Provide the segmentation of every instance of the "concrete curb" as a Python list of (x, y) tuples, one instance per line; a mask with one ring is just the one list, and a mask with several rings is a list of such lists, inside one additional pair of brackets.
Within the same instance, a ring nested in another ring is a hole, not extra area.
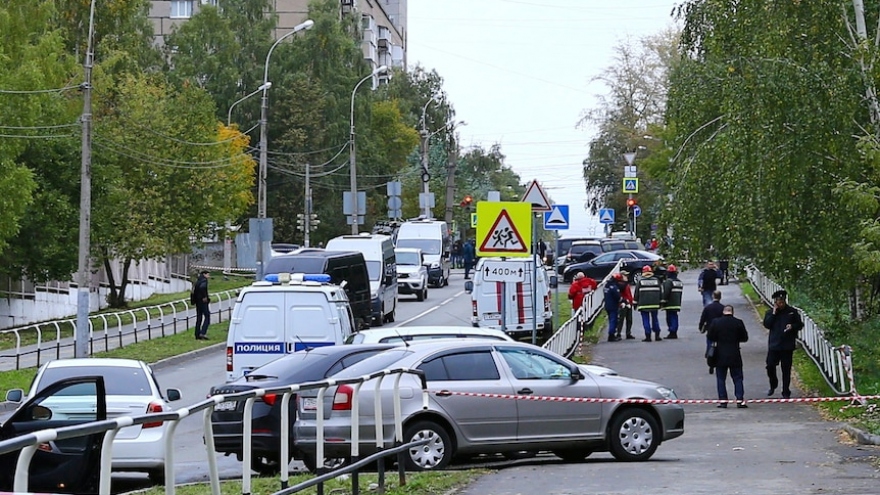
[(149, 365), (155, 370), (159, 370), (168, 368), (176, 365), (180, 363), (211, 354), (217, 351), (221, 351), (226, 346), (226, 342), (224, 341), (199, 349), (182, 354), (163, 359)]
[(868, 433), (863, 431), (848, 424), (844, 424), (839, 428), (860, 444), (865, 445), (880, 445), (880, 436)]

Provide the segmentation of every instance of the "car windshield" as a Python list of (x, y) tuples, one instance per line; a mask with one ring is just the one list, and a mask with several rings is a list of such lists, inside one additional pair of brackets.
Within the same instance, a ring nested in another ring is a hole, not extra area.
[(366, 261), (367, 268), (369, 275), (370, 281), (379, 281), (382, 272), (381, 267), (381, 262), (377, 261)]
[(269, 274), (280, 273), (317, 273), (319, 274), (324, 272), (325, 258), (319, 257), (297, 256), (283, 256), (274, 258), (267, 263), (265, 273)]
[(424, 254), (432, 255), (436, 255), (440, 254), (441, 247), (441, 243), (439, 240), (429, 239), (398, 239), (396, 246), (403, 248), (412, 248), (421, 249)]
[(115, 366), (66, 366), (60, 367), (47, 368), (41, 376), (36, 393), (54, 383), (66, 378), (96, 376), (103, 376), (105, 384), (106, 395), (152, 396), (153, 392), (150, 386), (149, 380), (143, 369), (139, 367)]
[(396, 254), (396, 260), (398, 265), (412, 265), (417, 266), (421, 264), (420, 255), (416, 252), (402, 252), (398, 251)]
[(393, 367), (393, 364), (410, 355), (412, 351), (405, 347), (397, 349), (391, 349), (364, 360), (334, 375), (333, 378), (346, 378), (357, 377), (367, 375), (379, 370)]

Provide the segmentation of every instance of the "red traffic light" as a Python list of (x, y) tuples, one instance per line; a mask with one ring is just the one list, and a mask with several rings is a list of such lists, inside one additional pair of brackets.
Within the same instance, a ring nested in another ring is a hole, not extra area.
[(461, 200), (460, 206), (465, 207), (467, 207), (471, 205), (473, 201), (473, 199), (471, 195), (466, 195), (462, 201)]
[(635, 199), (633, 198), (628, 198), (626, 201), (627, 208), (628, 207), (632, 207), (636, 205), (637, 203)]

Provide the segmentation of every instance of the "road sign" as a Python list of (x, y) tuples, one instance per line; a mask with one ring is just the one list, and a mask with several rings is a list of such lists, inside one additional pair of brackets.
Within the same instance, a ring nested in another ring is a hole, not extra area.
[(638, 186), (639, 178), (623, 178), (623, 193), (638, 193)]
[(635, 204), (632, 208), (633, 214), (635, 217), (639, 217), (641, 213), (641, 209), (640, 206), (636, 205)]
[(600, 223), (605, 224), (611, 224), (615, 223), (615, 210), (608, 208), (604, 208), (599, 210), (599, 219)]
[(565, 230), (569, 229), (570, 222), (569, 221), (569, 205), (553, 205), (551, 211), (545, 212), (543, 216), (544, 220), (543, 226), (545, 230)]
[(478, 224), (477, 221), (477, 213), (471, 213), (470, 220), (471, 228), (476, 228)]
[(487, 202), (477, 202), (477, 233), (476, 238), (477, 256), (491, 256), (526, 257), (531, 255), (532, 216), (531, 205), (525, 202)]
[(531, 204), (531, 210), (535, 212), (543, 212), (550, 211), (552, 207), (548, 199), (546, 194), (536, 180), (533, 180), (530, 184), (526, 192), (521, 201), (525, 203)]
[(484, 272), (484, 280), (495, 282), (524, 282), (525, 271), (521, 262), (511, 263), (507, 263), (499, 261), (484, 261), (482, 268)]

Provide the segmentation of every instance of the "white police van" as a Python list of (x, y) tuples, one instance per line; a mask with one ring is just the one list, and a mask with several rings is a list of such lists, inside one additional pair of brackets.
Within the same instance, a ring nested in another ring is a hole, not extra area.
[(352, 313), (344, 287), (330, 284), (330, 276), (325, 274), (268, 274), (263, 281), (256, 282), (240, 291), (233, 308), (227, 340), (226, 363), (227, 381), (232, 381), (267, 363), (283, 356), (306, 348), (342, 344), (356, 329)]

